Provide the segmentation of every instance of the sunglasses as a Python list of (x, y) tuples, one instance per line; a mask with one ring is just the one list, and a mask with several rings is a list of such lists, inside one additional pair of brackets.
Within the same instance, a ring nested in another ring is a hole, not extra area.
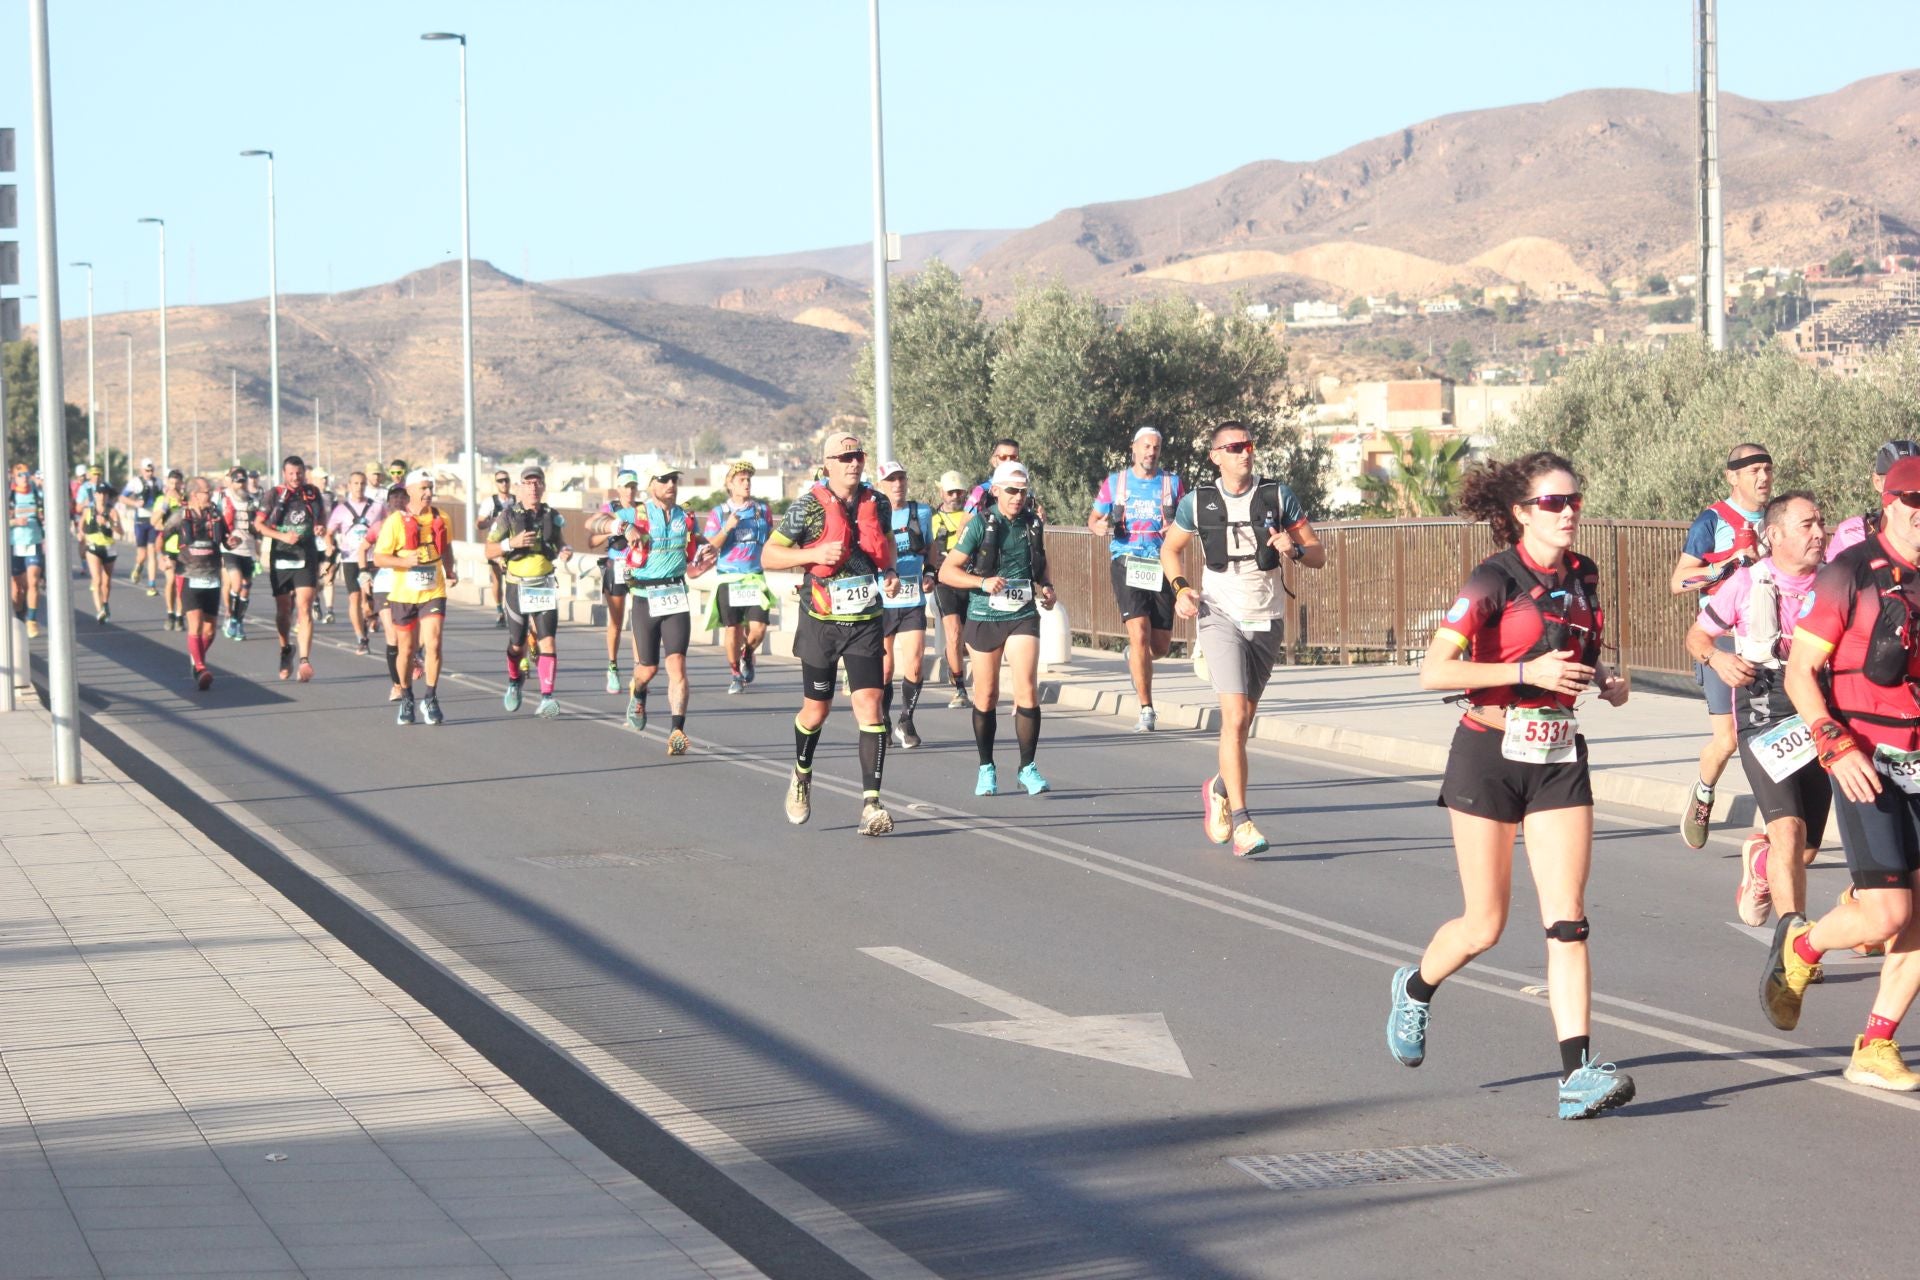
[(833, 455), (827, 455), (826, 460), (845, 464), (863, 462), (867, 456), (864, 450), (857, 450)]
[(510, 483), (510, 477), (505, 475), (498, 475), (494, 477), (495, 483)]
[(1022, 487), (1009, 487), (1001, 490), (1002, 493), (1018, 498), (1024, 498), (1028, 495), (1029, 489)]
[(1920, 491), (1898, 491), (1885, 495), (1896, 500), (1909, 508), (1920, 509)]
[(1242, 454), (1251, 453), (1254, 448), (1253, 442), (1248, 440), (1232, 441), (1215, 446), (1216, 449), (1233, 454)]
[(1546, 513), (1558, 513), (1569, 509), (1576, 513), (1580, 512), (1583, 506), (1583, 494), (1577, 492), (1570, 494), (1546, 494), (1524, 499), (1519, 505), (1534, 505)]

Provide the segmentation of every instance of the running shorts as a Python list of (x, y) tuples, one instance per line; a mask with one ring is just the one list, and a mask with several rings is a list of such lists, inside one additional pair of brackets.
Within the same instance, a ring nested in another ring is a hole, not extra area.
[(1463, 717), (1455, 732), (1437, 804), (1455, 811), (1505, 823), (1519, 823), (1528, 813), (1565, 808), (1592, 806), (1593, 802), (1585, 735), (1576, 735), (1576, 759), (1562, 764), (1534, 764), (1509, 760), (1502, 754), (1503, 733)]
[[(803, 611), (795, 634), (794, 655), (803, 664), (803, 671), (825, 672), (828, 680), (826, 701), (832, 698), (832, 675), (837, 665), (844, 667), (849, 690), (880, 689), (883, 685), (883, 642), (881, 621), (877, 618), (844, 622), (828, 621)], [(807, 696), (813, 696), (809, 686)]]
[(1257, 703), (1263, 695), (1283, 644), (1278, 620), (1269, 621), (1263, 630), (1247, 630), (1223, 612), (1204, 605), (1197, 623), (1197, 640), (1205, 659), (1210, 680), (1217, 694), (1245, 697)]
[(1912, 887), (1915, 872), (1920, 870), (1920, 796), (1900, 790), (1883, 771), (1879, 776), (1882, 789), (1871, 804), (1859, 804), (1837, 790), (1833, 797), (1834, 812), (1854, 887), (1864, 890)]
[(1150, 591), (1127, 586), (1125, 579), (1126, 569), (1126, 557), (1110, 560), (1110, 577), (1114, 598), (1123, 622), (1139, 616), (1148, 618), (1151, 630), (1170, 631), (1174, 628), (1174, 591), (1170, 583), (1163, 582), (1160, 591)]
[(1037, 639), (1039, 635), (1039, 619), (1037, 615), (1017, 620), (1005, 621), (967, 618), (963, 626), (963, 643), (970, 650), (981, 653), (996, 652), (1004, 647), (1008, 639), (1014, 636), (1031, 636)]

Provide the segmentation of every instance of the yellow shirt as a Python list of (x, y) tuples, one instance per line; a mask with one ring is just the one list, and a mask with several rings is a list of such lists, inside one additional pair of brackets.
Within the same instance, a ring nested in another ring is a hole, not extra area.
[[(431, 541), (424, 536), (435, 519), (444, 519), (436, 509), (430, 508), (428, 516), (419, 522), (422, 549), (427, 550), (430, 558), (410, 568), (394, 569), (393, 589), (387, 598), (393, 603), (412, 604), (445, 598), (447, 594), (445, 573), (437, 554), (431, 551)], [(386, 517), (373, 550), (373, 555), (409, 555), (406, 550), (408, 514), (394, 511)]]

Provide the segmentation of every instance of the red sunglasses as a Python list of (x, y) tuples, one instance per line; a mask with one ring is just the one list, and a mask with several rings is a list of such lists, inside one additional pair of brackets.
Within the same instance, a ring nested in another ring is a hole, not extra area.
[(1544, 494), (1522, 500), (1521, 505), (1537, 505), (1543, 512), (1556, 513), (1569, 509), (1576, 513), (1580, 512), (1584, 501), (1583, 494), (1577, 492), (1569, 494)]

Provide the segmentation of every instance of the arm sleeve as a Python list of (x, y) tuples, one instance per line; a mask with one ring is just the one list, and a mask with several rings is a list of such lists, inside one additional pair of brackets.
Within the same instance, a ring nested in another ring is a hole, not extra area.
[(1194, 493), (1189, 492), (1182, 496), (1176, 508), (1174, 519), (1174, 524), (1185, 532), (1192, 533), (1197, 532), (1196, 509), (1196, 498)]

